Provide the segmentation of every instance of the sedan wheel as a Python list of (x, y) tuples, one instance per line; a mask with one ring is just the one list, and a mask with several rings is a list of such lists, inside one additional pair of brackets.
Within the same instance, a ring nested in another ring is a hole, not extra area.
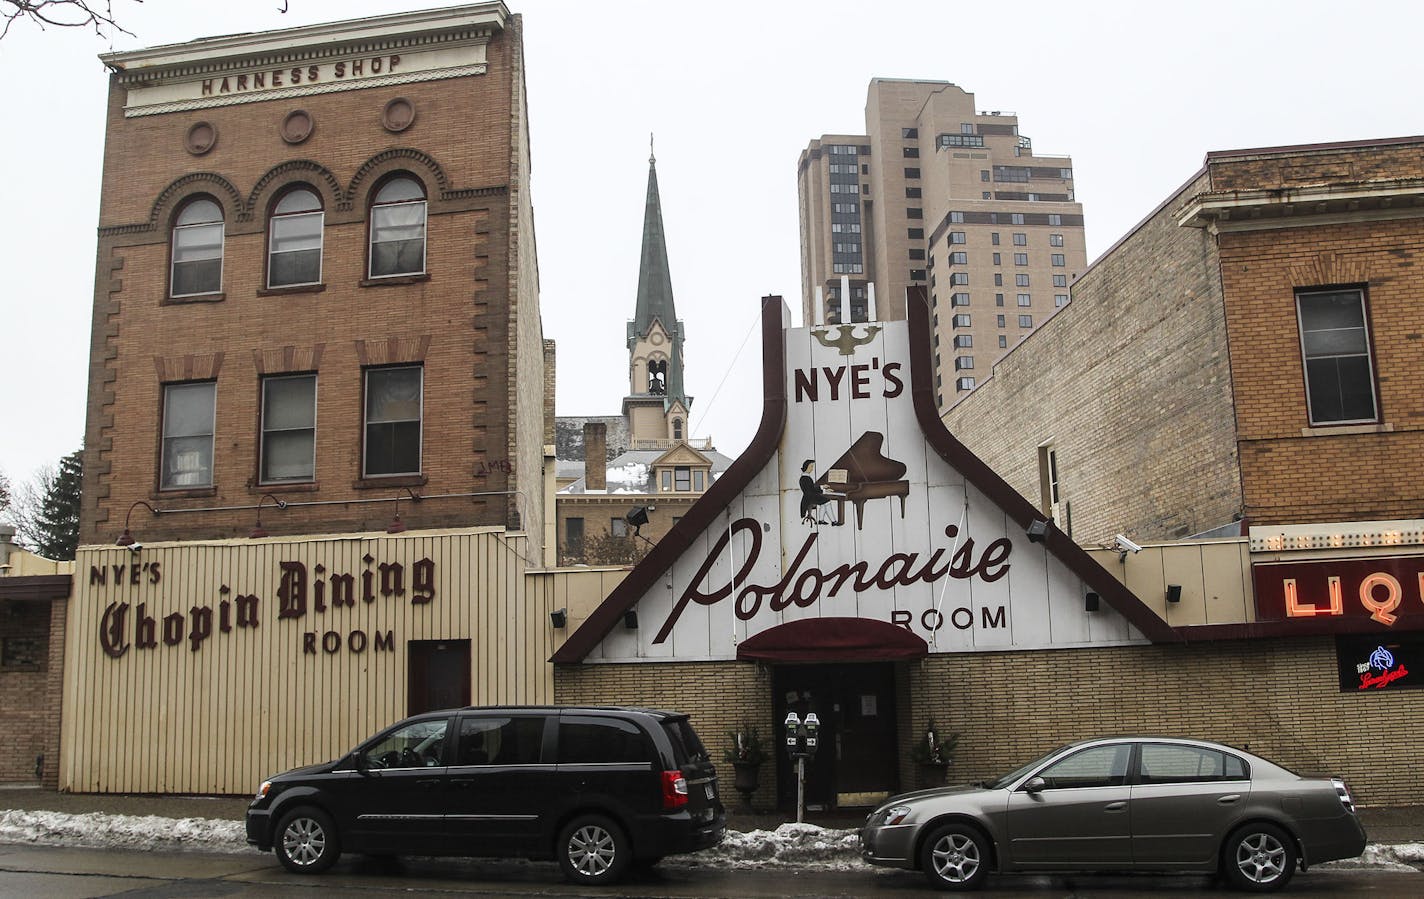
[(295, 809), (283, 817), (278, 826), (275, 852), (282, 865), (294, 873), (313, 874), (322, 872), (334, 864), (340, 853), (338, 837), (332, 820), (322, 811), (311, 808)]
[(976, 830), (963, 824), (950, 824), (939, 828), (930, 834), (921, 851), (921, 867), (931, 884), (939, 890), (974, 890), (982, 886), (988, 874), (988, 848), (986, 839)]
[(604, 884), (614, 882), (620, 878), (631, 861), (631, 848), (621, 829), (611, 820), (602, 816), (589, 815), (576, 818), (563, 829), (558, 842), (558, 859), (567, 879), (572, 882), (587, 884)]
[(1278, 827), (1268, 824), (1259, 824), (1239, 829), (1227, 841), (1223, 867), (1227, 878), (1235, 888), (1258, 892), (1268, 892), (1280, 889), (1292, 878), (1296, 864), (1296, 852), (1292, 838)]

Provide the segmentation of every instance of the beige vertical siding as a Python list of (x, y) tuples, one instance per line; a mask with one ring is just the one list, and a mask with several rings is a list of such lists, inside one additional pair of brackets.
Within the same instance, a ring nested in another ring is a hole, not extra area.
[[(337, 757), (364, 737), (407, 714), (409, 640), (471, 640), (471, 703), (546, 703), (552, 701), (552, 634), (544, 592), (526, 590), (527, 540), (498, 529), (149, 545), (136, 555), (123, 548), (91, 546), (80, 549), (67, 631), (60, 788), (80, 792), (247, 794), (272, 773)], [(308, 569), (307, 611), (300, 618), (278, 619), (282, 561), (301, 561)], [(325, 612), (314, 610), (315, 582), (345, 572), (355, 578), (355, 607), (334, 608), (328, 585)], [(127, 604), (126, 650), (115, 659), (100, 646), (105, 610), (112, 604)], [(380, 563), (399, 563), (404, 568), (404, 596), (380, 596)], [(434, 598), (415, 605), (415, 564), (426, 558), (434, 562)], [(158, 646), (144, 650), (133, 645), (139, 603), (155, 624)], [(194, 649), (189, 639), (195, 607), (213, 609), (213, 633)], [(258, 596), (256, 627), (237, 627), (237, 596)], [(185, 619), (180, 644), (165, 645), (163, 618), (177, 612)], [(141, 584), (117, 583), (113, 566), (140, 565)], [(374, 602), (362, 601), (362, 574), (373, 571)], [(220, 631), (220, 603), (229, 602), (231, 631)], [(391, 635), (393, 647), (377, 650), (377, 635)], [(95, 567), (106, 572), (102, 585), (90, 573)], [(328, 652), (323, 640), (339, 641), (339, 649)], [(159, 580), (149, 582), (156, 563)]]

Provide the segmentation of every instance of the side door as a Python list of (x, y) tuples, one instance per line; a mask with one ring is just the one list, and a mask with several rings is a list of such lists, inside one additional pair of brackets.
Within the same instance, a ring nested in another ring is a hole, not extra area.
[(1127, 780), (1134, 746), (1130, 741), (1083, 748), (1044, 767), (1008, 796), (1005, 824), (1011, 868), (1124, 868), (1132, 862), (1129, 805), (1131, 788)]
[(654, 768), (652, 760), (659, 757), (650, 737), (632, 721), (620, 718), (564, 712), (559, 715), (557, 733), (557, 762), (553, 788), (556, 794), (549, 805), (557, 809), (577, 807), (599, 808), (630, 823), (636, 832), (637, 822), (656, 817), (661, 809), (660, 775)]
[(546, 794), (555, 769), (551, 759), (544, 758), (545, 731), (552, 717), (548, 714), (495, 711), (460, 715), (454, 756), (450, 759), (447, 828), (461, 855), (539, 854), (542, 848), (540, 812), (549, 805)]
[(1250, 794), (1249, 768), (1240, 757), (1212, 748), (1180, 744), (1143, 742), (1140, 749), (1138, 769), (1131, 792), (1132, 846), (1136, 866), (1164, 869), (1215, 869), (1217, 848), (1242, 814)]
[(357, 750), (359, 775), (342, 780), (338, 800), (345, 821), (339, 823), (351, 849), (397, 853), (442, 850), (445, 812), (445, 741), (452, 719), (441, 717), (402, 724)]

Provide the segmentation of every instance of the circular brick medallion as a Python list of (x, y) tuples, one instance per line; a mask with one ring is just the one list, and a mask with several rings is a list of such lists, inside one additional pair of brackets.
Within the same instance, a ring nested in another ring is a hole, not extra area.
[(388, 102), (383, 109), (381, 117), (381, 123), (384, 129), (393, 133), (398, 133), (404, 131), (412, 125), (416, 116), (415, 107), (409, 99), (402, 97), (397, 97)]
[(307, 111), (298, 109), (288, 113), (284, 119), (279, 130), (282, 140), (291, 145), (300, 144), (307, 140), (314, 131), (314, 119)]
[(200, 156), (206, 154), (216, 145), (218, 134), (216, 127), (207, 121), (199, 121), (190, 126), (185, 137), (185, 148), (191, 155)]

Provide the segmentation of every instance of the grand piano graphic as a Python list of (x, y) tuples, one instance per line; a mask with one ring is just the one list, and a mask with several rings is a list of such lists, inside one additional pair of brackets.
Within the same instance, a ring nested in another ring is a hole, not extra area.
[(905, 464), (885, 456), (881, 451), (885, 435), (874, 431), (866, 431), (814, 483), (830, 499), (837, 503), (836, 525), (844, 524), (845, 518), (845, 506), (847, 502), (854, 504), (857, 530), (862, 529), (864, 505), (869, 500), (894, 497), (899, 497), (901, 518), (905, 518), (905, 506), (910, 487), (909, 481), (903, 478), (907, 469)]

